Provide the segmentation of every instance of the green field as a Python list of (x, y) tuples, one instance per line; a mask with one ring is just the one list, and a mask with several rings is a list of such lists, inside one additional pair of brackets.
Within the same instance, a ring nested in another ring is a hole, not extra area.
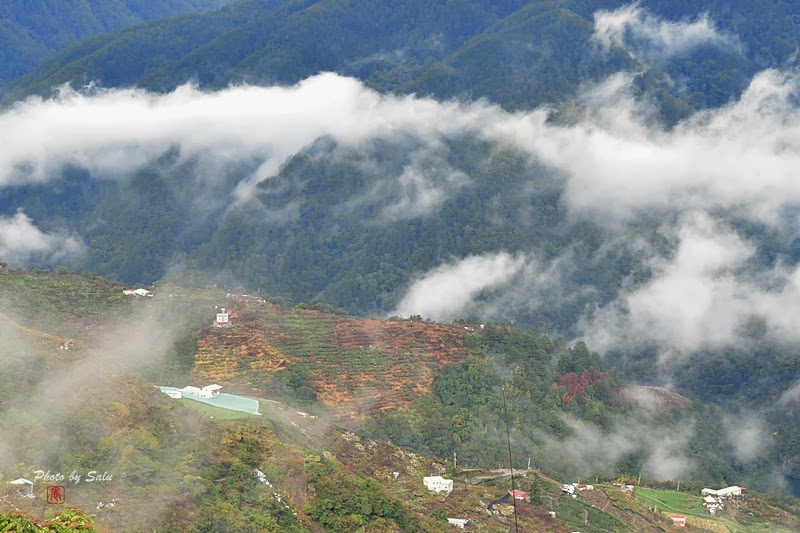
[(661, 511), (672, 511), (687, 514), (697, 515), (705, 517), (711, 517), (702, 504), (702, 498), (698, 496), (676, 491), (667, 491), (637, 487), (635, 490), (636, 497), (647, 501), (653, 504)]
[(13, 309), (15, 313), (27, 318), (34, 317), (40, 322), (48, 320), (57, 323), (65, 317), (80, 316), (106, 316), (109, 312), (124, 308), (130, 299), (121, 293), (122, 287), (93, 276), (81, 276), (60, 272), (34, 271), (30, 272), (14, 271), (0, 271), (0, 304), (5, 308)]
[(257, 416), (246, 413), (221, 408), (200, 402), (184, 398), (178, 401), (180, 401), (186, 406), (216, 419), (232, 420), (249, 418)]

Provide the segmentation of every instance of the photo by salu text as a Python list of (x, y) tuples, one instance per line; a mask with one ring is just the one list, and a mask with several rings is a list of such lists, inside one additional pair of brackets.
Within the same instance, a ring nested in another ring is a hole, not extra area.
[(107, 471), (100, 472), (93, 470), (83, 473), (74, 470), (67, 476), (59, 472), (54, 473), (49, 471), (38, 470), (34, 472), (35, 475), (33, 481), (58, 482), (67, 481), (74, 484), (82, 482), (104, 482), (113, 481), (114, 476)]

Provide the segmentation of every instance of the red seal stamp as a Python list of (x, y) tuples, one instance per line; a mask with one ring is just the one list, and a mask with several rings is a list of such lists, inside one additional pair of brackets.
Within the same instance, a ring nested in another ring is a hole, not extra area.
[(46, 496), (47, 504), (61, 504), (65, 503), (65, 486), (47, 486), (46, 489)]

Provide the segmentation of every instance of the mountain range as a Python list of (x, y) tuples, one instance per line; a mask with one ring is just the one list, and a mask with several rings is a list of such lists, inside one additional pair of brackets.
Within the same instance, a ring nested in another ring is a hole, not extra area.
[[(623, 449), (642, 432), (623, 424), (622, 381), (687, 400), (691, 410), (653, 414), (664, 458), (688, 447), (692, 454), (683, 471), (664, 471), (632, 448), (607, 468), (630, 475), (643, 468), (660, 481), (693, 476), (720, 483), (745, 477), (757, 487), (781, 492), (800, 472), (800, 356), (796, 323), (800, 293), (800, 191), (794, 179), (800, 160), (800, 79), (796, 65), (800, 15), (794, 2), (775, 0), (701, 2), (646, 0), (632, 4), (609, 0), (475, 1), (241, 0), (234, 2), (88, 2), (64, 14), (46, 2), (39, 12), (8, 4), (9, 35), (31, 35), (30, 51), (0, 84), (0, 259), (10, 268), (80, 272), (129, 286), (173, 284), (198, 293), (271, 295), (246, 329), (229, 336), (205, 332), (182, 338), (197, 378), (224, 380), (262, 394), (274, 386), (291, 403), (334, 405), (374, 378), (366, 371), (345, 372), (342, 382), (320, 370), (352, 356), (387, 380), (399, 380), (397, 397), (380, 399), (383, 415), (367, 421), (362, 433), (443, 458), (456, 434), (468, 459), (484, 466), (502, 460), (495, 442), (498, 387), (514, 384), (519, 438), (537, 445), (544, 465), (564, 476), (578, 475), (542, 451), (569, 432), (585, 458), (593, 456), (588, 442), (603, 441)], [(396, 367), (397, 376), (381, 365), (393, 357), (410, 357)], [(219, 376), (199, 371), (210, 361), (222, 361)], [(53, 332), (31, 313), (25, 326)], [(307, 345), (281, 344), (294, 335), (308, 335)], [(492, 326), (475, 337), (462, 333), (481, 324)], [(404, 371), (418, 377), (420, 389), (403, 380)], [(338, 334), (368, 340), (348, 346)], [(571, 417), (597, 427), (580, 432)], [(370, 318), (390, 321), (380, 327), (359, 322)], [(168, 372), (187, 372), (188, 357)], [(715, 434), (728, 439), (715, 449)]]

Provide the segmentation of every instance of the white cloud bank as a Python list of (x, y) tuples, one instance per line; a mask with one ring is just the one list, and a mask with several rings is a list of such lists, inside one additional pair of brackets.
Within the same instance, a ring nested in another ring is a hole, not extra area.
[(112, 176), (138, 169), (171, 147), (178, 147), (184, 157), (207, 157), (214, 160), (263, 160), (264, 164), (248, 183), (241, 184), (244, 192), (257, 181), (273, 175), (285, 160), (321, 137), (330, 137), (349, 145), (376, 138), (408, 134), (417, 136), (423, 141), (457, 133), (498, 114), (497, 109), (487, 105), (466, 106), (410, 97), (383, 96), (366, 88), (356, 80), (331, 74), (320, 74), (291, 87), (235, 87), (212, 93), (202, 92), (191, 86), (183, 86), (168, 94), (157, 95), (138, 90), (110, 90), (95, 96), (87, 96), (65, 89), (59, 98), (45, 101), (33, 97), (0, 115), (0, 187), (29, 182), (45, 182), (53, 178), (65, 163), (86, 167), (96, 175)]
[(771, 269), (751, 272), (748, 263), (755, 253), (755, 248), (731, 230), (721, 226), (704, 213), (693, 213), (684, 217), (677, 232), (678, 244), (673, 257), (652, 259), (653, 278), (644, 284), (624, 292), (616, 301), (601, 309), (582, 325), (589, 344), (602, 351), (614, 348), (633, 349), (657, 345), (670, 354), (687, 354), (700, 349), (724, 347), (743, 339), (742, 330), (748, 320), (762, 320), (770, 335), (784, 341), (800, 341), (800, 325), (797, 318), (800, 311), (800, 267), (792, 268), (777, 266)]
[(683, 479), (695, 469), (695, 462), (686, 455), (687, 445), (695, 431), (694, 421), (687, 421), (679, 431), (672, 427), (662, 427), (643, 424), (631, 419), (619, 417), (614, 419), (612, 431), (606, 432), (593, 425), (566, 418), (565, 421), (571, 430), (571, 435), (562, 440), (545, 437), (549, 453), (569, 463), (569, 466), (584, 476), (600, 471), (613, 471), (614, 465), (628, 454), (641, 452), (643, 459), (643, 474), (658, 481)]
[(6, 217), (0, 216), (0, 260), (15, 266), (24, 266), (35, 257), (49, 262), (73, 259), (84, 251), (83, 243), (77, 238), (61, 233), (46, 233), (41, 231), (28, 216), (19, 210), (15, 215)]
[(489, 134), (499, 139), (508, 139), (540, 161), (563, 172), (566, 179), (566, 201), (574, 212), (606, 224), (625, 223), (643, 213), (671, 211), (736, 209), (737, 213), (752, 220), (778, 225), (783, 209), (800, 204), (800, 180), (796, 179), (800, 161), (800, 113), (794, 101), (798, 94), (799, 73), (768, 70), (757, 75), (739, 100), (727, 106), (699, 113), (668, 131), (651, 121), (650, 108), (630, 95), (630, 78), (623, 75), (614, 77), (588, 93), (586, 118), (574, 125), (560, 126), (547, 123), (544, 111), (512, 116), (488, 126)]
[(692, 21), (668, 21), (649, 13), (636, 3), (611, 11), (602, 10), (595, 13), (593, 38), (605, 52), (614, 47), (627, 50), (642, 63), (660, 62), (673, 57), (682, 55), (700, 46), (709, 45), (736, 51), (741, 51), (741, 45), (737, 38), (718, 31), (707, 15), (703, 15)]
[(514, 257), (507, 253), (498, 253), (481, 256), (472, 256), (451, 264), (441, 266), (425, 274), (411, 285), (394, 314), (408, 316), (417, 314), (438, 320), (446, 320), (454, 318), (468, 306), (482, 291), (496, 288), (508, 283), (524, 266), (524, 257)]
[[(800, 293), (800, 273), (782, 266), (748, 275), (740, 271), (753, 255), (752, 246), (732, 230), (718, 228), (713, 221), (719, 212), (772, 226), (790, 234), (800, 229), (800, 217), (791, 214), (800, 204), (800, 110), (797, 105), (800, 72), (768, 70), (757, 75), (741, 98), (727, 106), (702, 112), (668, 130), (656, 123), (650, 105), (632, 96), (630, 75), (620, 74), (586, 91), (578, 104), (584, 113), (568, 124), (552, 122), (549, 109), (510, 113), (484, 101), (467, 104), (406, 96), (380, 95), (355, 80), (321, 73), (292, 87), (234, 87), (210, 94), (187, 85), (163, 96), (136, 90), (111, 90), (91, 97), (67, 91), (55, 100), (30, 99), (0, 114), (0, 188), (55, 179), (64, 164), (86, 166), (94, 176), (109, 178), (135, 171), (173, 146), (183, 155), (215, 163), (207, 165), (224, 173), (225, 161), (255, 161), (261, 168), (239, 185), (238, 194), (245, 197), (255, 183), (274, 174), (285, 160), (324, 136), (353, 149), (376, 139), (410, 138), (421, 147), (440, 146), (445, 139), (467, 135), (515, 147), (529, 155), (532, 162), (551, 168), (563, 181), (563, 200), (575, 217), (589, 218), (607, 227), (612, 238), (621, 239), (641, 215), (681, 219), (681, 226), (664, 228), (681, 244), (675, 257), (656, 256), (651, 262), (657, 276), (644, 286), (629, 288), (616, 303), (601, 310), (585, 329), (598, 348), (625, 345), (647, 339), (687, 350), (719, 345), (734, 338), (744, 316), (763, 316), (772, 332), (794, 338), (795, 295)], [(510, 253), (466, 258), (430, 271), (410, 287), (397, 312), (444, 318), (460, 313), (482, 291), (499, 287), (525, 269), (523, 256)], [(704, 43), (731, 45), (728, 37), (716, 31), (707, 18), (680, 22), (663, 21), (633, 6), (611, 13), (597, 13), (596, 32), (597, 41), (611, 45), (634, 35), (659, 57), (668, 57)], [(470, 178), (423, 158), (395, 177), (401, 193), (397, 204), (380, 212), (385, 220), (429, 214)], [(25, 218), (4, 219), (10, 236), (28, 228)], [(33, 253), (15, 237), (6, 236), (18, 254)], [(548, 284), (553, 276), (526, 276)]]
[[(776, 224), (783, 209), (800, 203), (800, 180), (795, 179), (800, 163), (800, 113), (793, 100), (798, 94), (799, 73), (770, 70), (757, 75), (740, 100), (726, 107), (703, 112), (667, 131), (653, 122), (649, 107), (630, 95), (630, 76), (620, 75), (588, 90), (583, 100), (586, 114), (579, 122), (565, 126), (551, 123), (549, 110), (509, 113), (485, 102), (466, 104), (377, 94), (353, 80), (328, 73), (316, 76), (291, 87), (237, 87), (211, 94), (187, 86), (162, 96), (135, 90), (110, 91), (93, 97), (68, 92), (56, 100), (31, 99), (0, 115), (0, 187), (53, 180), (65, 163), (86, 167), (96, 176), (111, 177), (135, 171), (171, 147), (179, 147), (182, 155), (215, 161), (214, 168), (225, 168), (219, 161), (263, 161), (259, 170), (239, 187), (244, 196), (256, 182), (273, 175), (284, 161), (323, 136), (352, 147), (373, 139), (409, 136), (429, 145), (453, 136), (472, 134), (494, 142), (513, 144), (535, 160), (561, 172), (565, 180), (567, 204), (575, 213), (607, 223), (628, 222), (639, 214), (655, 210), (736, 209), (749, 218)], [(419, 167), (402, 177), (408, 187), (419, 188)]]

